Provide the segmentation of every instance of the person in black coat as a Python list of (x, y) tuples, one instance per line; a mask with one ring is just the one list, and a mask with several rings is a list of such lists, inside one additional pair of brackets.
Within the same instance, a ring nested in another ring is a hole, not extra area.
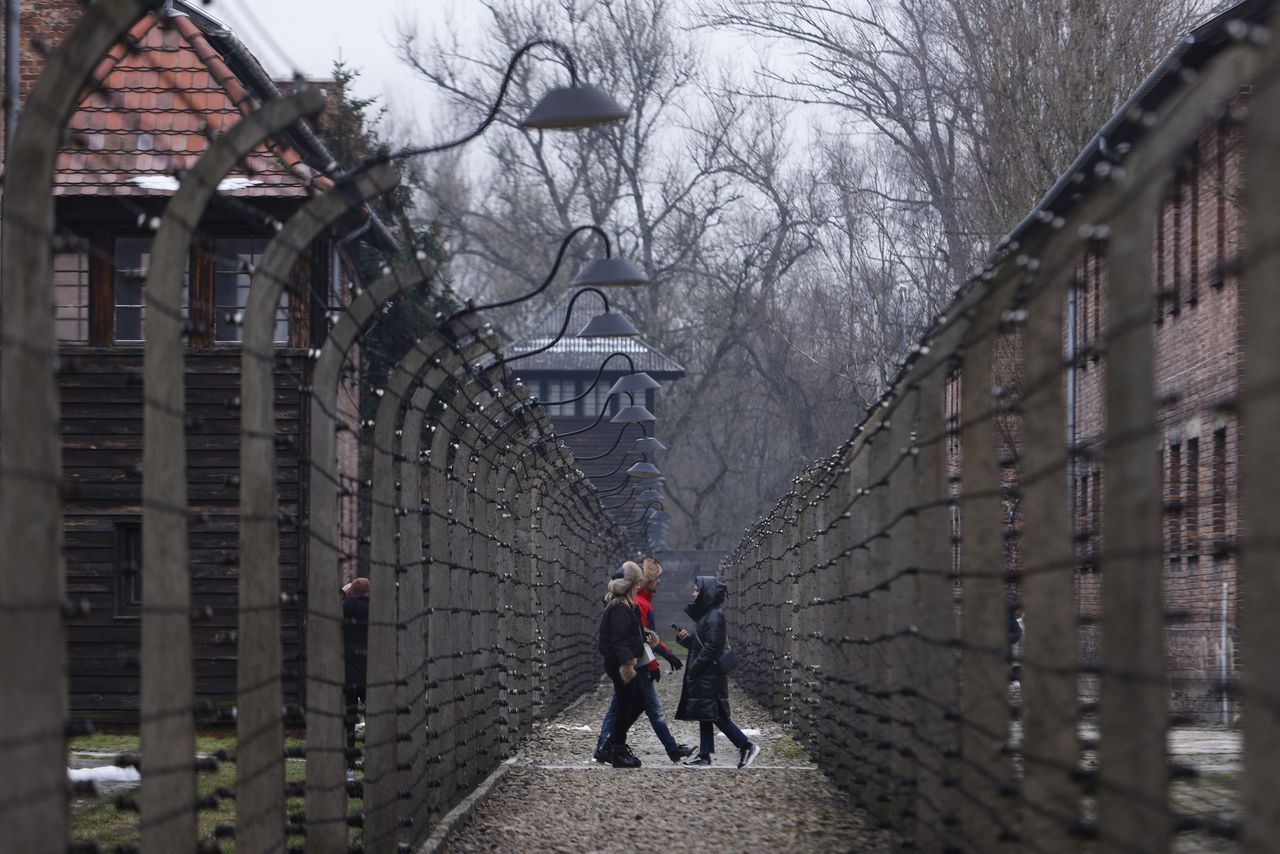
[(370, 586), (368, 578), (359, 577), (343, 587), (342, 614), (342, 627), (344, 658), (344, 677), (345, 721), (347, 736), (347, 759), (349, 768), (355, 767), (355, 725), (357, 721), (358, 703), (366, 699), (369, 601)]
[(644, 637), (638, 609), (634, 600), (635, 593), (641, 582), (641, 567), (629, 561), (623, 564), (623, 576), (610, 581), (600, 628), (599, 649), (604, 661), (604, 669), (613, 683), (616, 717), (606, 750), (611, 764), (616, 768), (638, 768), (642, 764), (626, 744), (627, 732), (644, 708), (644, 699), (637, 677), (637, 662), (644, 657)]
[(698, 758), (683, 764), (690, 767), (705, 767), (712, 764), (711, 756), (714, 752), (714, 727), (718, 728), (739, 751), (738, 768), (747, 767), (754, 762), (760, 751), (731, 719), (729, 706), (727, 677), (718, 665), (720, 657), (728, 647), (726, 618), (721, 607), (727, 595), (727, 586), (713, 576), (698, 576), (695, 582), (693, 602), (684, 610), (697, 623), (693, 634), (682, 628), (676, 630), (676, 641), (689, 649), (680, 701), (676, 714), (678, 720), (700, 721), (700, 746)]

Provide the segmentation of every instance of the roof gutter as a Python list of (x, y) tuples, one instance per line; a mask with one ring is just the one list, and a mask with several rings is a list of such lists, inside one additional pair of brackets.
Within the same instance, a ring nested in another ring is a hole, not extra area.
[[(228, 26), (193, 6), (185, 0), (170, 0), (169, 13), (187, 14), (197, 22), (208, 38), (216, 39), (229, 60), (249, 78), (246, 82), (267, 101), (284, 97), (278, 86), (255, 57)], [(307, 163), (323, 174), (331, 176), (338, 171), (339, 165), (323, 143), (305, 121), (299, 120), (283, 133), (293, 138)], [(391, 253), (400, 251), (399, 243), (374, 211), (366, 205), (370, 225), (369, 240), (376, 248)]]

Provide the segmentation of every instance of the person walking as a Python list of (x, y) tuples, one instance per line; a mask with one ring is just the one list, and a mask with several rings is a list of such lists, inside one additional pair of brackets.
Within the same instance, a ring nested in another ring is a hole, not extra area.
[[(663, 675), (657, 657), (639, 672), (638, 680), (643, 700), (643, 707), (652, 727), (673, 763), (693, 755), (695, 748), (677, 742), (666, 721), (663, 707), (657, 692), (657, 685)], [(655, 654), (667, 660), (674, 672), (682, 669), (683, 663), (658, 636), (652, 600), (658, 588), (663, 570), (661, 564), (650, 556), (642, 561), (641, 586), (635, 597), (642, 627), (646, 632), (646, 639)], [(617, 714), (616, 700), (612, 700), (602, 722), (593, 758), (600, 763), (611, 762), (607, 747)]]
[(644, 702), (637, 676), (636, 662), (644, 655), (644, 637), (634, 596), (641, 584), (642, 569), (636, 564), (628, 560), (622, 567), (623, 577), (611, 579), (599, 633), (599, 648), (606, 672), (613, 684), (616, 715), (607, 748), (609, 762), (616, 768), (638, 768), (642, 764), (626, 744), (627, 732), (644, 708)]
[(689, 767), (707, 767), (711, 765), (714, 751), (714, 728), (718, 728), (739, 751), (738, 768), (749, 767), (759, 755), (760, 748), (748, 738), (732, 720), (728, 697), (727, 677), (720, 666), (720, 659), (728, 647), (727, 624), (722, 607), (727, 595), (727, 586), (714, 576), (697, 576), (692, 601), (684, 610), (697, 623), (693, 634), (683, 628), (676, 628), (676, 641), (689, 649), (680, 701), (676, 715), (678, 720), (698, 721), (700, 725), (700, 744), (697, 758), (683, 764)]
[(357, 577), (343, 587), (342, 614), (342, 626), (344, 661), (344, 673), (345, 725), (347, 736), (347, 769), (356, 768), (355, 727), (357, 720), (358, 704), (366, 699), (369, 602), (370, 583), (367, 578)]

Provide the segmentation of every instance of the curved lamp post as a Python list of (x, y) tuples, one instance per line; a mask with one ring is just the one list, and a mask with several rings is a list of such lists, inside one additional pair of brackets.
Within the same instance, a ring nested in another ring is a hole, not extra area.
[[(661, 384), (644, 372), (637, 372), (633, 360), (629, 354), (617, 350), (605, 358), (599, 367), (594, 378), (581, 393), (573, 397), (557, 401), (538, 401), (545, 407), (564, 405), (582, 400), (596, 388), (609, 362), (615, 358), (620, 357), (626, 360), (631, 373), (621, 377), (610, 387), (608, 397), (623, 393), (634, 393), (661, 388)], [(584, 334), (591, 325), (590, 322), (577, 337), (596, 337)], [(613, 334), (599, 337), (623, 337)], [(577, 458), (581, 461), (589, 458)], [(622, 435), (620, 431), (618, 442)]]
[(484, 133), (497, 120), (519, 61), (533, 49), (540, 46), (548, 47), (559, 53), (570, 74), (570, 86), (553, 88), (546, 93), (519, 124), (521, 128), (533, 130), (573, 130), (621, 121), (629, 116), (630, 110), (619, 105), (613, 97), (597, 87), (583, 84), (579, 81), (576, 64), (571, 51), (566, 45), (553, 39), (536, 39), (523, 44), (513, 55), (503, 76), (496, 99), (486, 115), (475, 129), (456, 139), (441, 143), (423, 146), (412, 146), (377, 156), (364, 162), (353, 171), (364, 171), (379, 162), (441, 152), (462, 146)]
[[(598, 274), (593, 273), (590, 282), (582, 283), (596, 288), (605, 287), (623, 287), (647, 285), (650, 280), (644, 272), (625, 259), (612, 257), (612, 244), (606, 232), (598, 226), (590, 224), (576, 227), (562, 239), (555, 261), (548, 276), (534, 289), (517, 297), (476, 306), (469, 301), (467, 306), (455, 315), (467, 311), (481, 312), (520, 304), (540, 294), (550, 286), (558, 273), (569, 245), (576, 236), (585, 232), (592, 232), (601, 237), (605, 245), (605, 261), (612, 262)], [(570, 284), (574, 287), (580, 286), (578, 279), (602, 262), (598, 258), (584, 267)]]

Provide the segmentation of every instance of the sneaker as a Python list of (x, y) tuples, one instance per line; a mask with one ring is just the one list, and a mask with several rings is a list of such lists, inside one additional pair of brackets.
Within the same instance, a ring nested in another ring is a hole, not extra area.
[(710, 756), (700, 755), (696, 759), (683, 762), (682, 765), (686, 767), (696, 768), (709, 767), (713, 764)]
[(740, 760), (738, 764), (738, 769), (749, 767), (756, 759), (760, 752), (760, 747), (754, 743), (750, 742), (740, 750)]
[(625, 744), (614, 748), (611, 759), (611, 763), (614, 768), (623, 768), (632, 769), (641, 767), (641, 760), (633, 754), (628, 745)]
[(603, 747), (597, 747), (593, 754), (594, 761), (601, 764), (610, 764), (612, 760), (611, 755), (607, 746)]
[(695, 754), (696, 748), (689, 745), (677, 745), (675, 751), (669, 752), (668, 756), (673, 763), (678, 762), (686, 758)]

